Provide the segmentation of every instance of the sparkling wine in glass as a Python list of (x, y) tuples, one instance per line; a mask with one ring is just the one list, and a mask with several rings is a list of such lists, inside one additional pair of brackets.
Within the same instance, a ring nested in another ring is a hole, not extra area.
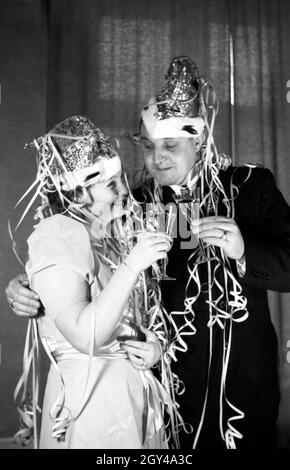
[[(164, 205), (149, 203), (146, 208), (146, 229), (150, 230), (163, 232), (170, 237), (172, 237), (176, 218), (176, 213), (172, 204), (168, 207), (162, 206)], [(153, 278), (159, 281), (164, 280), (175, 280), (175, 278), (168, 276), (166, 273), (168, 261), (168, 256), (165, 258), (158, 261), (152, 265), (153, 271), (154, 273)]]

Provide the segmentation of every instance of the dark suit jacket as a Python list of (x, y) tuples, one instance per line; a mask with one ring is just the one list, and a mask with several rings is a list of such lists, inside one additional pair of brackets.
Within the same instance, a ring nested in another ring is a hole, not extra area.
[[(267, 289), (279, 291), (290, 291), (290, 209), (277, 187), (270, 171), (262, 168), (252, 168), (251, 176), (246, 180), (248, 167), (231, 167), (219, 175), (228, 196), (231, 180), (240, 189), (235, 202), (235, 219), (242, 233), (245, 244), (246, 274), (240, 282), (247, 300), (249, 316), (245, 322), (233, 324), (232, 345), (227, 380), (227, 397), (231, 403), (245, 413), (245, 418), (236, 422), (235, 426), (245, 437), (237, 442), (237, 446), (243, 448), (275, 446), (275, 423), (278, 414), (279, 396), (277, 369), (277, 340), (270, 316), (267, 298)], [(196, 334), (187, 338), (188, 352), (178, 354), (178, 361), (171, 366), (185, 384), (185, 393), (178, 399), (184, 419), (192, 425), (196, 431), (201, 415), (206, 388), (208, 368), (209, 350), (208, 306), (204, 295), (200, 295), (194, 306)], [(213, 329), (213, 357), (209, 378), (209, 392), (204, 423), (198, 446), (209, 448), (224, 446), (219, 430), (219, 401), (223, 345), (223, 331), (216, 323)], [(180, 248), (180, 240), (176, 239), (169, 254), (168, 273), (176, 277), (176, 281), (163, 282), (161, 286), (164, 304), (169, 311), (184, 310), (185, 285), (188, 279), (187, 262), (190, 252)], [(182, 447), (191, 447), (194, 438), (181, 434)], [(224, 426), (228, 417), (233, 414), (231, 407), (224, 403)], [(171, 200), (171, 188), (164, 188), (164, 198), (166, 203)], [(225, 215), (225, 210), (221, 200), (219, 206), (219, 215)], [(136, 198), (143, 201), (139, 188), (135, 193)], [(237, 277), (236, 264), (232, 262), (232, 268)], [(200, 272), (201, 278), (205, 275), (204, 268)], [(225, 301), (221, 299), (221, 308)]]

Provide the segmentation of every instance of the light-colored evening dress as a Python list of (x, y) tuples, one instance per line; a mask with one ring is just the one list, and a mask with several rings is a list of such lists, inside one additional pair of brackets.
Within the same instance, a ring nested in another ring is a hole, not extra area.
[[(118, 324), (107, 342), (90, 356), (79, 352), (65, 339), (56, 326), (52, 315), (48, 310), (38, 320), (39, 335), (51, 361), (51, 367), (48, 375), (43, 406), (39, 448), (58, 449), (78, 448), (85, 449), (128, 449), (167, 448), (162, 415), (162, 402), (166, 401), (167, 395), (163, 387), (150, 370), (138, 370), (133, 367), (125, 352), (120, 349), (120, 341), (136, 337), (135, 313), (128, 303)], [(96, 297), (106, 285), (112, 275), (112, 271), (102, 259), (93, 252), (89, 232), (82, 223), (62, 215), (55, 215), (41, 221), (28, 240), (29, 256), (26, 269), (32, 289), (35, 273), (53, 266), (57, 266), (77, 272), (87, 281), (90, 287), (88, 297)], [(92, 317), (91, 328), (101, 328), (96, 316)]]

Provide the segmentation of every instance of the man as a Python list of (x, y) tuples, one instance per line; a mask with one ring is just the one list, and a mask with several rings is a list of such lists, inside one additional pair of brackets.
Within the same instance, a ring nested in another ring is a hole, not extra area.
[[(163, 300), (176, 325), (171, 346), (165, 353), (171, 360), (180, 394), (178, 400), (184, 425), (180, 432), (181, 448), (273, 448), (276, 444), (275, 425), (278, 413), (279, 393), (277, 370), (277, 340), (270, 316), (267, 300), (267, 290), (290, 291), (290, 210), (268, 170), (246, 166), (234, 169), (226, 157), (217, 153), (213, 137), (214, 123), (217, 107), (214, 91), (207, 81), (200, 78), (195, 64), (186, 56), (173, 59), (169, 68), (165, 85), (143, 110), (138, 141), (143, 146), (145, 164), (149, 176), (135, 192), (135, 197), (141, 201), (171, 203), (190, 208), (199, 201), (199, 218), (187, 218), (188, 226), (199, 243), (191, 243), (179, 232), (169, 253), (168, 273), (177, 280), (161, 283)], [(19, 314), (35, 313), (39, 305), (17, 279), (9, 283), (6, 293), (14, 311)]]

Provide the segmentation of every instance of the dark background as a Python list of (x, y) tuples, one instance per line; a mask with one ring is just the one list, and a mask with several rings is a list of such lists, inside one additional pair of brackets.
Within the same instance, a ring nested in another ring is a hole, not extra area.
[[(236, 164), (257, 162), (270, 168), (286, 198), (290, 203), (290, 160), (289, 156), (290, 140), (289, 126), (290, 122), (290, 1), (284, 0), (140, 0), (0, 0), (0, 73), (1, 93), (0, 116), (0, 169), (1, 213), (0, 290), (1, 294), (0, 323), (1, 358), (0, 371), (0, 438), (11, 437), (17, 431), (17, 417), (13, 400), (13, 392), (21, 370), (22, 356), (27, 320), (14, 316), (5, 302), (4, 290), (9, 280), (23, 270), (13, 254), (7, 228), (8, 219), (17, 220), (26, 205), (12, 213), (13, 205), (33, 181), (35, 173), (35, 160), (33, 152), (23, 150), (23, 144), (46, 132), (57, 121), (76, 113), (86, 114), (109, 135), (117, 137), (126, 132), (136, 132), (140, 111), (154, 91), (158, 90), (163, 81), (164, 74), (173, 56), (184, 54), (191, 56), (198, 63), (201, 73), (214, 84), (221, 104), (215, 134), (218, 151), (231, 154)], [(279, 365), (282, 397), (279, 424), (280, 446), (290, 446), (290, 342), (290, 295), (270, 293), (272, 316), (279, 339)], [(234, 119), (230, 120), (229, 65), (229, 45), (230, 31), (233, 39), (235, 83)], [(131, 176), (141, 167), (141, 159), (123, 139), (120, 152)], [(26, 256), (26, 239), (32, 227), (32, 219), (29, 215), (16, 236), (22, 257)], [(235, 136), (235, 142), (231, 142), (231, 129)]]

